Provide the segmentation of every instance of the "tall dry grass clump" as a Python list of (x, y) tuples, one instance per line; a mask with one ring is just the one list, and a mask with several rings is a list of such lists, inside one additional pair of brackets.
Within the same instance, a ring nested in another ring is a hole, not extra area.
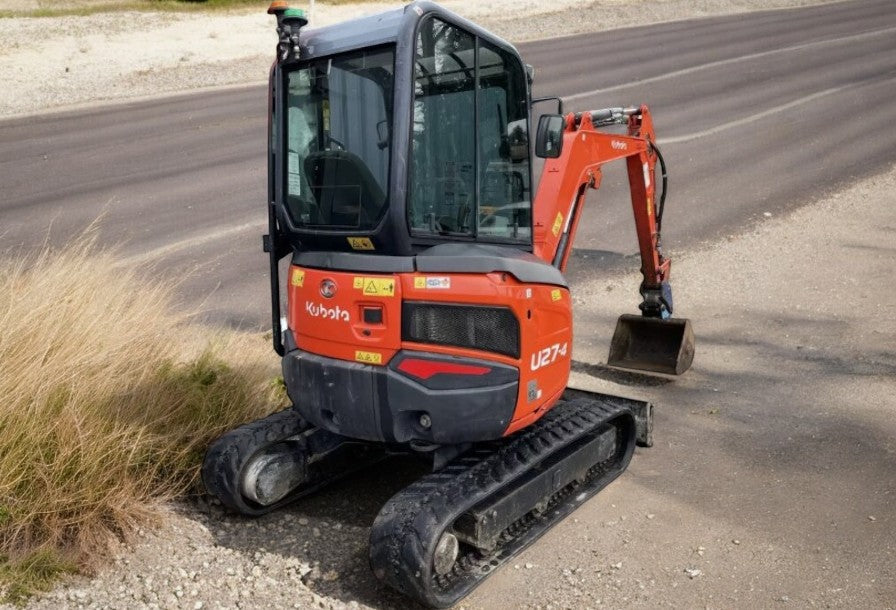
[(92, 568), (114, 538), (121, 538), (154, 514), (159, 502), (188, 490), (197, 480), (198, 465), (209, 441), (229, 428), (277, 408), (276, 362), (263, 338), (220, 335), (211, 343), (196, 340), (207, 333), (189, 325), (189, 316), (173, 308), (174, 284), (146, 278), (135, 270), (116, 265), (114, 253), (98, 250), (91, 231), (63, 250), (46, 249), (37, 255), (0, 262), (0, 554), (0, 581), (7, 599), (14, 599), (46, 584), (60, 571)]

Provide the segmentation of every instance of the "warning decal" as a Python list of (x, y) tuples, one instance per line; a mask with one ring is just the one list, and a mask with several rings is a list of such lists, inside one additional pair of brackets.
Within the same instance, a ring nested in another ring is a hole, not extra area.
[(294, 269), (291, 276), (291, 285), (295, 287), (303, 287), (305, 273), (304, 270), (298, 269)]
[(562, 213), (558, 213), (552, 227), (552, 234), (556, 237), (559, 233), (563, 223), (563, 217)]
[(353, 288), (362, 290), (362, 294), (368, 296), (394, 296), (395, 292), (395, 280), (390, 278), (355, 277), (353, 281)]
[(371, 364), (382, 364), (382, 354), (380, 353), (357, 350), (355, 353), (355, 361)]
[(551, 291), (551, 297), (553, 301), (557, 301), (561, 300), (562, 296), (562, 293), (560, 289), (555, 289)]
[(346, 237), (351, 247), (356, 250), (373, 250), (375, 249), (370, 238), (364, 237)]

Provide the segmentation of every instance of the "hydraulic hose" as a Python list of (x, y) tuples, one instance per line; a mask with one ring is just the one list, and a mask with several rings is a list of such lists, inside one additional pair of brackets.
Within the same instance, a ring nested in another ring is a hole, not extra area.
[(668, 181), (666, 165), (663, 157), (658, 147), (655, 143), (651, 142), (651, 146), (655, 152), (660, 163), (662, 183), (662, 193), (657, 207), (656, 220), (657, 230), (658, 234), (661, 233), (662, 220), (667, 192), (667, 183)]

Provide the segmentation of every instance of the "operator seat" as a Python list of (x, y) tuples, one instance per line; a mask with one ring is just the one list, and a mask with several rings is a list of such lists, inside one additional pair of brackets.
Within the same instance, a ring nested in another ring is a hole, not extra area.
[(305, 174), (323, 220), (326, 224), (353, 227), (372, 227), (376, 221), (384, 207), (386, 196), (373, 175), (362, 159), (349, 151), (341, 150), (326, 150), (310, 153), (304, 160)]

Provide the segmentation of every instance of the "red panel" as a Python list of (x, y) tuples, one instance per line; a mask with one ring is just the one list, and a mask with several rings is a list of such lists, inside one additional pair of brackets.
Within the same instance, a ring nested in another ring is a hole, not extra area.
[(408, 358), (399, 363), (398, 370), (399, 370), (415, 377), (426, 380), (438, 374), (452, 374), (478, 376), (489, 373), (492, 369), (488, 367), (438, 361)]

